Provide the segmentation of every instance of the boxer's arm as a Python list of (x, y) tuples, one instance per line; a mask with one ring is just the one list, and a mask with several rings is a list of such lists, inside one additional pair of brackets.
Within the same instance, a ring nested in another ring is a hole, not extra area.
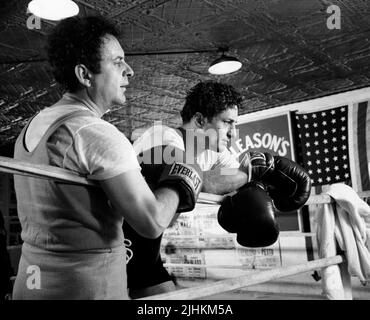
[(133, 228), (141, 235), (148, 238), (157, 238), (166, 228), (170, 223), (174, 215), (179, 204), (179, 194), (175, 189), (164, 187), (158, 188), (153, 194), (139, 170), (131, 170), (109, 179), (101, 181), (101, 185), (113, 206), (116, 212), (122, 215)]
[[(215, 154), (215, 153), (209, 154), (207, 158), (208, 162), (214, 163), (209, 170), (203, 172), (203, 187), (202, 192), (204, 192), (222, 195), (222, 194), (226, 194), (237, 190), (244, 185), (250, 180), (250, 174), (247, 170), (243, 170), (240, 165), (238, 158), (231, 154), (229, 151), (225, 150), (224, 152)], [(204, 166), (209, 168), (209, 164)]]
[(235, 191), (248, 182), (248, 175), (243, 171), (238, 168), (218, 168), (211, 170), (203, 172), (203, 185), (202, 192), (204, 192), (222, 195)]

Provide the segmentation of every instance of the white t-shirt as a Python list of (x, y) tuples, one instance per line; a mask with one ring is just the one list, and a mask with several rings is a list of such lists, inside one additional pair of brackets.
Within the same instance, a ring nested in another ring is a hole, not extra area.
[(81, 116), (68, 120), (53, 133), (48, 142), (48, 151), (52, 166), (53, 165), (87, 175), (88, 179), (101, 180), (109, 179), (116, 176), (124, 172), (135, 169), (141, 169), (131, 143), (123, 133), (119, 131), (116, 127), (104, 120), (100, 119), (100, 115), (91, 101), (86, 101), (76, 100), (72, 94), (65, 94), (62, 100), (55, 105), (45, 109), (38, 113), (30, 124), (26, 133), (25, 142), (28, 151), (32, 151), (37, 145), (49, 127), (56, 119), (61, 117), (74, 111), (83, 110), (92, 111), (92, 115)]
[[(146, 130), (141, 136), (137, 137), (133, 144), (135, 152), (138, 156), (142, 152), (161, 145), (170, 145), (184, 151), (185, 149), (184, 142), (180, 132), (178, 130), (162, 125), (154, 125)], [(207, 149), (196, 156), (196, 160), (202, 171), (206, 171), (213, 170), (217, 168), (239, 168), (240, 164), (237, 160), (227, 149), (220, 153)]]

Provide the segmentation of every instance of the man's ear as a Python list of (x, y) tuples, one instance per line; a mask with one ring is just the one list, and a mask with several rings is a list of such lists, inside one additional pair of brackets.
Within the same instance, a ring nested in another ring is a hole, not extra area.
[(83, 64), (79, 64), (75, 66), (75, 74), (77, 78), (81, 85), (82, 85), (85, 87), (91, 87), (91, 73), (88, 68), (84, 65)]
[(204, 124), (205, 124), (205, 120), (203, 115), (199, 112), (197, 112), (194, 116), (194, 121), (197, 127), (202, 128), (203, 128)]

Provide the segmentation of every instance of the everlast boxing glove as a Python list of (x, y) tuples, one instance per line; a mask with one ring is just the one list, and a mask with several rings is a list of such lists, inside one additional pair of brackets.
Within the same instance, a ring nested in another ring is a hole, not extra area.
[(237, 233), (237, 241), (240, 245), (248, 247), (263, 247), (271, 245), (277, 240), (279, 233), (279, 228), (275, 220), (275, 209), (273, 205), (272, 200), (268, 195), (264, 188), (263, 184), (258, 182), (251, 182), (242, 187), (234, 196), (228, 196), (223, 200), (218, 212), (218, 222), (225, 230), (231, 233)]
[(177, 190), (180, 196), (180, 200), (177, 212), (184, 212), (193, 210), (202, 187), (202, 172), (200, 168), (196, 163), (192, 164), (185, 164), (185, 153), (181, 150), (172, 146), (165, 146), (161, 145), (145, 151), (139, 154), (138, 158), (142, 169), (142, 173), (148, 184), (153, 189), (163, 186), (168, 186)]

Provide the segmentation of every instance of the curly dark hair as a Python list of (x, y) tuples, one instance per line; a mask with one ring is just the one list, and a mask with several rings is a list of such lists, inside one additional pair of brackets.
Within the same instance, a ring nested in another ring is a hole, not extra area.
[(118, 37), (119, 33), (115, 26), (103, 18), (99, 16), (79, 17), (75, 16), (70, 18), (64, 19), (56, 26), (48, 37), (47, 52), (50, 65), (51, 65), (53, 74), (57, 82), (63, 86), (67, 90), (74, 93), (79, 87), (79, 83), (74, 71), (75, 66), (79, 64), (83, 64), (93, 72), (100, 73), (100, 65), (101, 55), (100, 50), (103, 39), (107, 34)]
[(191, 88), (186, 97), (186, 101), (181, 113), (183, 123), (189, 122), (194, 115), (199, 112), (210, 121), (213, 117), (231, 107), (235, 106), (240, 107), (242, 102), (242, 96), (230, 85), (213, 81), (204, 81), (206, 82), (201, 82)]

